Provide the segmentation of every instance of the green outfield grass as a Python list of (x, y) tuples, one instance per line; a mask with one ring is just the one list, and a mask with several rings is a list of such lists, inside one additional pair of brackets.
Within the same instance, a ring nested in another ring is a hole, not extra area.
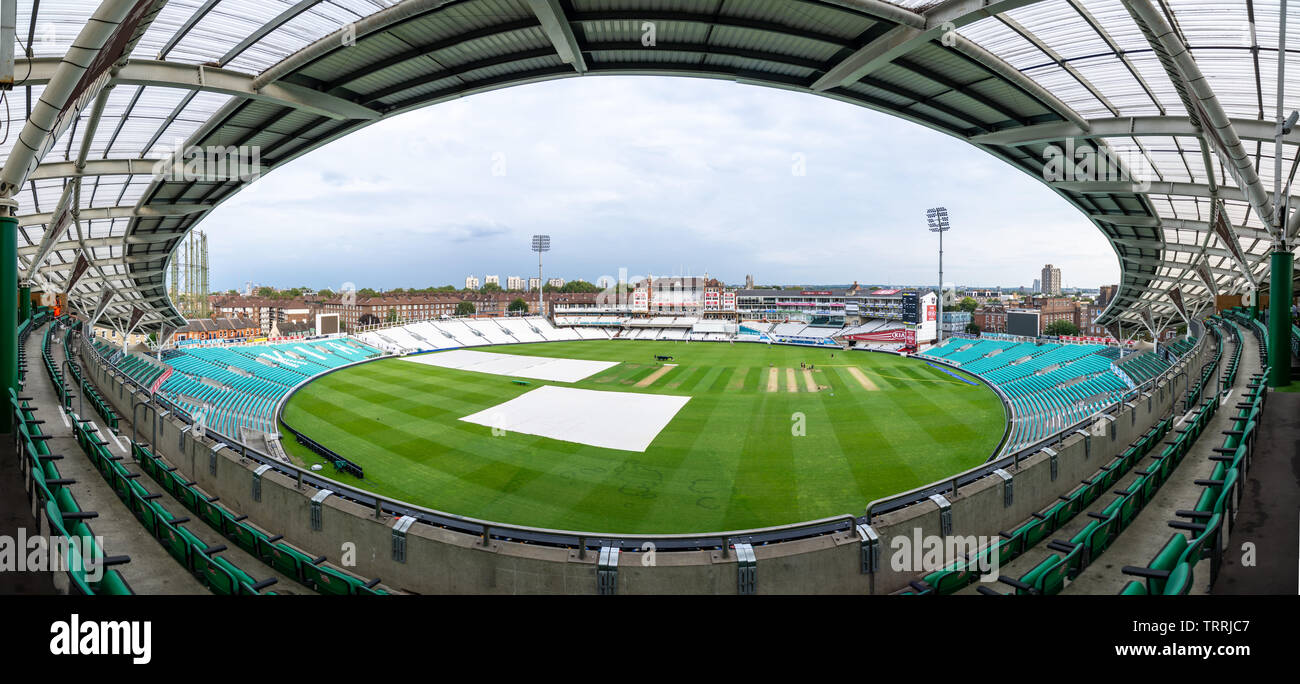
[[(522, 387), (507, 377), (433, 367), (396, 359), (376, 361), (326, 375), (300, 390), (285, 407), (284, 421), (365, 468), (365, 481), (336, 473), (328, 463), (320, 474), (391, 497), (446, 512), (511, 524), (611, 533), (677, 533), (734, 530), (798, 522), (847, 513), (861, 515), (870, 500), (926, 484), (982, 463), (1000, 443), (1006, 420), (1001, 402), (991, 388), (963, 383), (921, 361), (884, 354), (748, 344), (633, 341), (582, 341), (475, 348), (479, 351), (622, 362), (576, 384), (534, 381)], [(644, 453), (608, 449), (516, 433), (493, 436), (490, 428), (457, 420), (506, 401), (543, 384), (601, 390), (689, 395), (691, 399)], [(672, 355), (677, 366), (642, 388), (636, 384), (658, 370), (654, 354)], [(285, 433), (284, 446), (303, 464), (323, 461)], [(815, 383), (827, 389), (808, 392), (799, 363), (816, 364)], [(799, 392), (788, 392), (784, 368), (795, 368)], [(778, 392), (767, 391), (770, 366), (780, 369)], [(804, 415), (805, 436), (793, 435), (795, 413)], [(867, 390), (851, 369), (855, 368), (877, 389)]]

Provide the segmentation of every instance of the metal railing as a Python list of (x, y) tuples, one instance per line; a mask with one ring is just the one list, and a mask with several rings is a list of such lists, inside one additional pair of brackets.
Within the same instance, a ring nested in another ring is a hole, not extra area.
[[(986, 476), (996, 469), (1018, 464), (1021, 459), (1042, 447), (1061, 442), (1084, 420), (1066, 428), (1056, 435), (1029, 447), (941, 481), (868, 504), (865, 516), (844, 514), (803, 522), (758, 528), (700, 533), (670, 534), (640, 534), (563, 530), (502, 523), (453, 514), (382, 496), (315, 473), (256, 449), (241, 441), (207, 428), (206, 435), (215, 441), (240, 450), (242, 457), (264, 465), (296, 481), (299, 489), (325, 489), (374, 511), (377, 516), (410, 516), (420, 523), (477, 536), (481, 545), (490, 544), (492, 539), (576, 549), (582, 558), (589, 549), (610, 546), (626, 550), (685, 551), (718, 550), (726, 557), (732, 543), (770, 544), (846, 532), (854, 533), (858, 524), (870, 521), (871, 515), (901, 508), (927, 499), (931, 494), (950, 492)], [(141, 404), (155, 403), (167, 411), (154, 418), (154, 445), (158, 420), (169, 415), (192, 425), (192, 420), (187, 412), (161, 397), (152, 395), (147, 388), (113, 366), (82, 336), (81, 347), (96, 358), (112, 376), (128, 386), (137, 388), (147, 396)], [(291, 397), (308, 383), (326, 375), (378, 359), (372, 358), (334, 368), (300, 382), (289, 390), (277, 403), (273, 412), (273, 423), (294, 431), (282, 418), (283, 409)], [(137, 441), (133, 415), (133, 444)], [(1195, 347), (1184, 359), (1196, 353)]]
[[(627, 550), (644, 550), (650, 548), (660, 551), (718, 549), (726, 556), (730, 543), (774, 543), (852, 530), (858, 519), (847, 514), (809, 521), (771, 527), (704, 533), (670, 534), (634, 534), (559, 530), (501, 523), (452, 514), (389, 498), (318, 475), (311, 471), (283, 461), (208, 427), (205, 435), (217, 443), (241, 450), (243, 457), (270, 466), (274, 470), (295, 480), (300, 488), (326, 489), (375, 511), (377, 515), (410, 516), (420, 523), (470, 534), (484, 540), (494, 539), (575, 548), (583, 555), (590, 547), (613, 546)], [(170, 415), (187, 424), (194, 422), (187, 413), (162, 397), (149, 394), (148, 388), (109, 364), (93, 345), (84, 344), (80, 347), (95, 357), (116, 380), (145, 394), (147, 398), (134, 402), (133, 413), (138, 414), (139, 407), (155, 404), (165, 410), (154, 419), (151, 445), (155, 444), (158, 419)], [(276, 418), (292, 393), (311, 380), (373, 359), (332, 369), (298, 384), (276, 405)], [(136, 422), (133, 414), (133, 444), (139, 444)]]
[(1119, 400), (1041, 440), (946, 479), (916, 489), (875, 500), (868, 504), (863, 518), (869, 523), (874, 515), (890, 512), (927, 500), (935, 494), (955, 495), (961, 487), (971, 484), (991, 475), (996, 470), (1019, 465), (1020, 461), (1045, 448), (1057, 446), (1078, 432), (1083, 431), (1083, 426), (1093, 424), (1103, 416), (1118, 413), (1130, 399), (1141, 395), (1148, 387), (1155, 388), (1165, 379), (1172, 379), (1184, 372), (1193, 358), (1199, 354), (1206, 337), (1202, 334), (1197, 337), (1197, 345), (1180, 359), (1180, 363), (1121, 396)]

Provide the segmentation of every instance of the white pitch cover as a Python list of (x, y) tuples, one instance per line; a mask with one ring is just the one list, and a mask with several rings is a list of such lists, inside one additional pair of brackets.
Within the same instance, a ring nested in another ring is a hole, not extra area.
[(639, 452), (644, 452), (691, 397), (682, 396), (591, 390), (551, 386), (535, 389), (506, 402), (460, 419), (464, 421), (492, 428), (607, 448)]
[(619, 362), (555, 358), (464, 350), (453, 350), (438, 353), (404, 357), (401, 360), (440, 367), (498, 375), (559, 382), (576, 382), (615, 366)]

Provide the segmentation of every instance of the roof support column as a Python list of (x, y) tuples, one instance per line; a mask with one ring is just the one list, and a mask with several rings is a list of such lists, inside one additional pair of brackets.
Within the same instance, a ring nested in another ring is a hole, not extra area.
[(30, 282), (25, 281), (19, 288), (19, 323), (29, 320), (31, 316), (31, 287)]
[(1275, 218), (1276, 230), (1270, 256), (1270, 296), (1268, 326), (1269, 334), (1269, 346), (1267, 352), (1270, 367), (1268, 381), (1269, 387), (1281, 387), (1289, 385), (1291, 380), (1291, 310), (1293, 295), (1294, 257), (1288, 242), (1289, 196), (1282, 196), (1282, 168), (1283, 136), (1286, 131), (1284, 110), (1287, 24), (1287, 0), (1280, 1), (1277, 91), (1277, 136), (1275, 144), (1274, 177)]
[[(3, 355), (0, 359), (0, 386), (18, 394), (18, 339), (17, 236), (18, 222), (16, 216), (18, 202), (11, 198), (2, 198), (0, 202), (0, 346)], [(0, 412), (0, 433), (8, 434), (14, 432), (14, 411), (5, 396), (6, 405)]]
[(1291, 384), (1291, 309), (1294, 293), (1293, 289), (1294, 253), (1276, 248), (1271, 254), (1270, 292), (1268, 328), (1269, 332), (1269, 344), (1267, 352), (1270, 367), (1268, 381), (1269, 387), (1282, 387)]

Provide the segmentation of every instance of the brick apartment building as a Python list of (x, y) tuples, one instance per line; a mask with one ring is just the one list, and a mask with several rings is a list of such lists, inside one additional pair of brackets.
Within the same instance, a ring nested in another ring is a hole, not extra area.
[(1076, 315), (1074, 323), (1080, 330), (1080, 335), (1101, 337), (1108, 335), (1103, 326), (1097, 325), (1093, 322), (1105, 308), (1090, 302), (1077, 302), (1076, 307)]
[(263, 334), (261, 327), (252, 319), (240, 317), (221, 317), (217, 318), (202, 318), (189, 320), (185, 326), (177, 330), (173, 338), (176, 342), (191, 340), (235, 339), (259, 337)]
[[(1095, 325), (1093, 321), (1102, 309), (1089, 302), (1076, 302), (1068, 298), (1060, 297), (1032, 297), (1019, 308), (1034, 309), (1040, 311), (1039, 324), (1039, 334), (1044, 334), (1046, 329), (1054, 322), (1060, 320), (1068, 321), (1080, 329), (1080, 335), (1089, 336), (1103, 336), (1107, 334), (1101, 326)], [(987, 305), (976, 309), (973, 315), (973, 321), (983, 332), (998, 333), (1006, 333), (1006, 310), (1003, 306)]]
[(480, 296), (476, 294), (464, 295), (454, 292), (384, 295), (370, 297), (359, 297), (346, 301), (341, 296), (321, 302), (321, 313), (336, 313), (340, 315), (340, 322), (344, 329), (350, 330), (362, 325), (386, 322), (393, 318), (396, 322), (410, 322), (454, 315), (457, 304), (466, 298)]
[(247, 319), (255, 323), (263, 334), (269, 335), (275, 323), (314, 323), (315, 315), (321, 309), (319, 301), (312, 299), (278, 299), (255, 296), (222, 295), (210, 298), (210, 307), (214, 318), (226, 317)]
[[(353, 329), (360, 325), (391, 322), (404, 323), (455, 315), (457, 307), (462, 301), (474, 304), (477, 316), (503, 316), (509, 314), (508, 306), (517, 299), (523, 299), (528, 306), (528, 314), (538, 314), (537, 293), (505, 292), (434, 292), (428, 293), (383, 294), (372, 297), (357, 297), (346, 304), (340, 295), (328, 300), (311, 297), (296, 299), (278, 299), (255, 296), (220, 295), (209, 298), (213, 317), (243, 320), (242, 327), (256, 327), (263, 336), (283, 328), (302, 330), (304, 325), (314, 328), (317, 313), (338, 313), (344, 329)], [(598, 297), (597, 293), (565, 293), (552, 292), (543, 294), (547, 312), (557, 303), (578, 307), (594, 307)]]
[(1005, 307), (994, 305), (977, 308), (973, 313), (973, 323), (980, 328), (981, 332), (998, 333), (1005, 333), (1007, 313)]
[(1040, 313), (1039, 320), (1039, 334), (1043, 334), (1054, 322), (1063, 320), (1077, 326), (1077, 311), (1076, 302), (1064, 297), (1032, 297), (1028, 308), (1038, 309)]
[[(522, 299), (527, 305), (527, 314), (538, 314), (538, 303), (536, 293), (502, 292), (438, 292), (434, 293), (383, 295), (372, 297), (359, 297), (353, 302), (345, 304), (341, 297), (321, 302), (320, 313), (340, 313), (340, 321), (344, 328), (351, 330), (359, 326), (380, 323), (407, 323), (456, 315), (457, 306), (464, 301), (474, 304), (476, 316), (504, 316), (509, 314), (509, 305), (517, 299)], [(594, 304), (597, 295), (593, 293), (544, 293), (544, 302), (548, 313), (555, 302), (586, 302)]]
[(1118, 285), (1102, 285), (1099, 289), (1099, 296), (1093, 301), (1099, 313), (1115, 298), (1118, 289)]

